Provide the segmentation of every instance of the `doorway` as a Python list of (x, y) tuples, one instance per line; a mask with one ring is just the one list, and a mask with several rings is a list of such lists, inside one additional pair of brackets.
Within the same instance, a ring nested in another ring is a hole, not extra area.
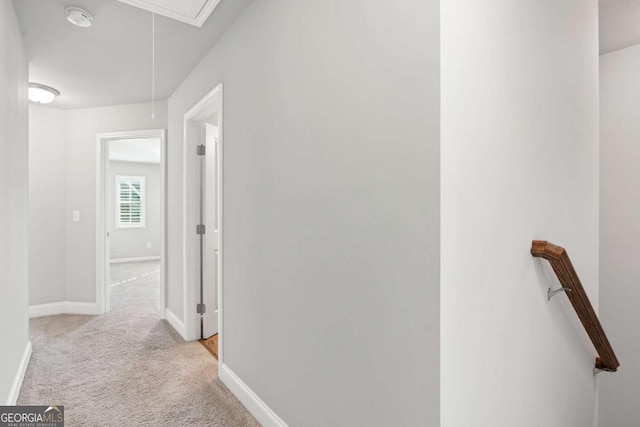
[(222, 84), (219, 84), (184, 115), (185, 136), (184, 141), (184, 237), (184, 297), (185, 327), (188, 340), (202, 340), (206, 347), (221, 361), (223, 340), (221, 307), (222, 297), (222, 261), (223, 257), (222, 234)]
[(107, 313), (113, 309), (120, 310), (128, 309), (151, 311), (164, 319), (166, 282), (166, 153), (165, 130), (149, 130), (101, 134), (97, 135), (96, 192), (97, 196), (96, 235), (96, 292), (98, 304), (102, 313)]

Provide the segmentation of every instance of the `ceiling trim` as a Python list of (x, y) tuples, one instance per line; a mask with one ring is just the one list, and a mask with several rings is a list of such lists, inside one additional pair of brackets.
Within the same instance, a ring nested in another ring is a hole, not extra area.
[(198, 13), (195, 18), (192, 18), (179, 13), (172, 10), (161, 7), (144, 0), (119, 0), (120, 2), (171, 18), (198, 27), (202, 27), (202, 26), (213, 12), (220, 2), (220, 0), (207, 0), (200, 11)]

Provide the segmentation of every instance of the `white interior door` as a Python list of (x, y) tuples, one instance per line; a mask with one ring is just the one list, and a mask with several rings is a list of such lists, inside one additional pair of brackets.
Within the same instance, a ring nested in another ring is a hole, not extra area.
[(104, 294), (105, 304), (105, 312), (110, 312), (111, 268), (110, 262), (111, 258), (111, 233), (114, 209), (113, 198), (113, 183), (110, 178), (109, 144), (108, 140), (102, 153), (102, 158), (104, 174), (104, 188), (103, 199), (105, 212), (103, 212), (105, 224), (104, 257), (104, 280), (105, 290)]
[(219, 257), (218, 253), (219, 245), (218, 220), (217, 215), (218, 209), (217, 180), (217, 159), (218, 127), (205, 122), (205, 143), (206, 147), (205, 185), (205, 224), (206, 228), (204, 250), (204, 267), (203, 271), (204, 277), (203, 299), (206, 306), (206, 310), (203, 320), (203, 337), (208, 338), (218, 333), (217, 271), (219, 263)]

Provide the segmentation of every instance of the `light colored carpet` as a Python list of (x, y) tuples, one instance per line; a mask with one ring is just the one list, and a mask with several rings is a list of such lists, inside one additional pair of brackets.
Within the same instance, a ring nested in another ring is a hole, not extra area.
[(113, 265), (112, 270), (112, 312), (102, 316), (61, 315), (34, 319), (30, 322), (30, 333), (34, 351), (18, 400), (18, 405), (65, 405), (66, 426), (199, 426), (242, 427), (259, 425), (239, 402), (217, 378), (217, 362), (199, 342), (186, 342), (165, 322), (158, 318), (159, 278), (159, 264), (155, 262)]

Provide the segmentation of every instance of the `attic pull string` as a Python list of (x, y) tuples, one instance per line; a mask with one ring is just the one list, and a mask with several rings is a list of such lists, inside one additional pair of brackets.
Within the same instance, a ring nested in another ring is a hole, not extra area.
[(151, 94), (151, 118), (155, 120), (155, 14), (156, 13), (152, 12), (152, 32), (151, 36), (152, 40), (152, 53), (151, 51), (152, 63)]

